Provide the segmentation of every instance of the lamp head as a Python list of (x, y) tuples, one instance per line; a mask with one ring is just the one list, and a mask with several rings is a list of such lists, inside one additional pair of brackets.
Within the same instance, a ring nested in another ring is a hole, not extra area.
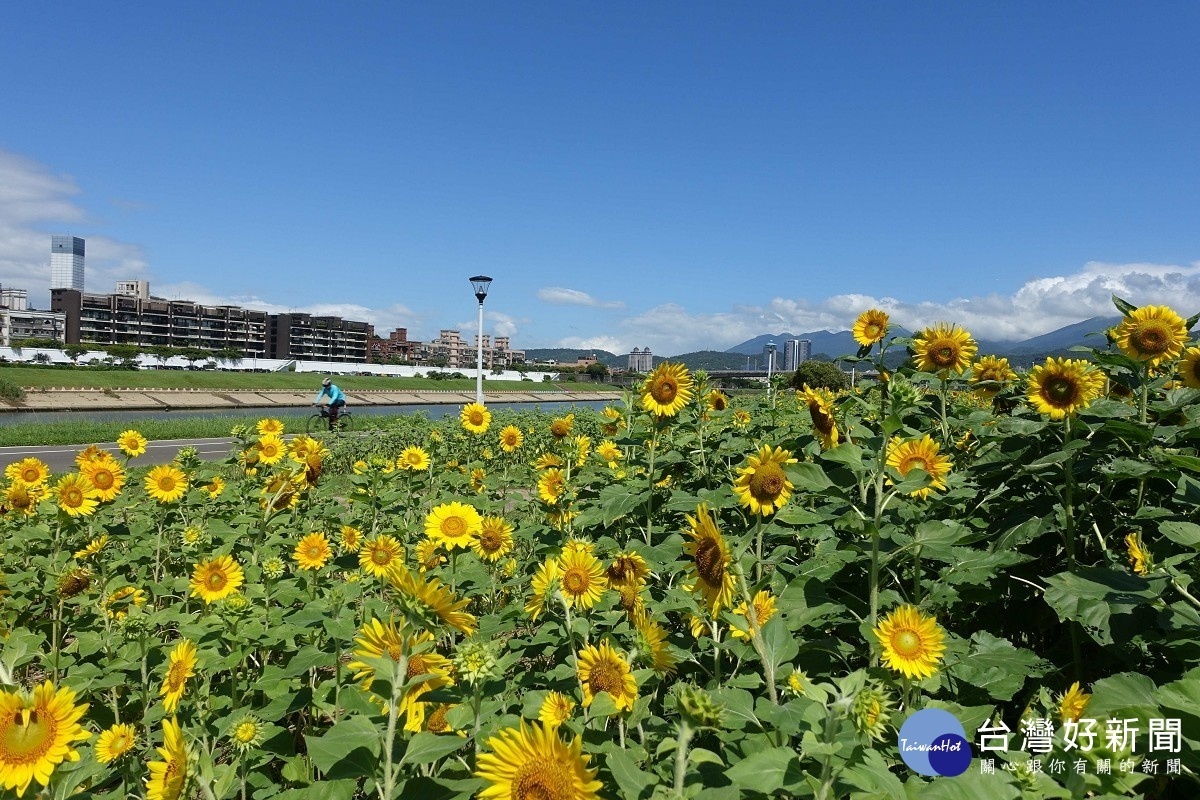
[(487, 295), (492, 280), (489, 276), (478, 275), (469, 279), (473, 287), (475, 296), (481, 305)]

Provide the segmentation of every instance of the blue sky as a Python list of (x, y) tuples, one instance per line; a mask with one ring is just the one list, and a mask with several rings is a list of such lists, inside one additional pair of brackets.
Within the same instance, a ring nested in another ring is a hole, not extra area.
[(650, 347), (662, 354), (731, 346), (758, 333), (846, 328), (861, 309), (881, 304), (908, 328), (951, 319), (987, 338), (1025, 338), (1111, 309), (1106, 297), (1116, 290), (1135, 303), (1170, 302), (1188, 315), (1200, 309), (1200, 72), (1194, 67), (1200, 5), (1183, 3), (353, 3), (17, 4), (6, 10), (0, 68), (0, 283), (26, 287), (45, 305), (50, 233), (69, 232), (88, 238), (88, 290), (110, 291), (116, 278), (148, 277), (156, 294), (348, 315), (430, 339), (447, 326), (473, 331), (475, 306), (466, 278), (481, 271), (495, 277), (486, 326), (519, 346)]

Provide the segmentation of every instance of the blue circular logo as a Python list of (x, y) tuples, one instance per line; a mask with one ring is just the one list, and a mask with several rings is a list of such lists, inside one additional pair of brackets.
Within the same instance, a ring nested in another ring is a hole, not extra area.
[(931, 708), (920, 710), (910, 715), (900, 728), (898, 745), (902, 759), (910, 768), (922, 775), (952, 777), (959, 775), (967, 770), (973, 757), (970, 744), (966, 738), (963, 726), (952, 714), (944, 710)]

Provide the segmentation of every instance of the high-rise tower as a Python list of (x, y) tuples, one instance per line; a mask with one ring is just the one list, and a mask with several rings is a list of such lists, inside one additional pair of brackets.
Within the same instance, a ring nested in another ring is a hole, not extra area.
[(85, 240), (81, 238), (67, 235), (53, 235), (51, 245), (51, 274), (50, 289), (61, 288), (72, 289), (84, 292), (84, 274)]

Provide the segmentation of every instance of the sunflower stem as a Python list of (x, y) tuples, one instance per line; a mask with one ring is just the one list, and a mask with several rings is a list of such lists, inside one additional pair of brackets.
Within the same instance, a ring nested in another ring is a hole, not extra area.
[(920, 546), (918, 543), (913, 550), (913, 604), (919, 604), (921, 599), (922, 587), (921, 559), (920, 554)]
[(762, 579), (763, 551), (763, 541), (764, 537), (762, 517), (758, 516), (756, 519), (755, 532), (755, 553), (756, 557), (755, 568), (755, 582), (759, 583)]
[(722, 680), (722, 667), (719, 643), (719, 625), (715, 618), (711, 623), (712, 636), (713, 642), (713, 659), (715, 683), (719, 685)]
[[(1064, 462), (1064, 476), (1063, 511), (1064, 517), (1063, 532), (1068, 570), (1072, 574), (1076, 572), (1076, 554), (1074, 504), (1075, 479), (1073, 466), (1074, 458), (1072, 452)], [(1068, 623), (1076, 678), (1082, 681), (1083, 677), (1081, 646), (1078, 627), (1073, 621)], [(1067, 414), (1064, 418), (1064, 448), (1070, 445), (1072, 438), (1071, 416)]]
[(402, 653), (393, 667), (392, 678), (391, 696), (388, 711), (388, 722), (385, 734), (384, 747), (384, 780), (382, 785), (378, 787), (380, 800), (391, 800), (394, 793), (395, 783), (395, 767), (393, 763), (393, 752), (400, 701), (403, 695), (403, 683), (407, 675), (408, 663), (407, 654)]
[[(572, 662), (580, 692), (581, 707), (585, 698), (583, 683), (579, 668), (578, 656), (573, 629), (570, 608), (565, 596), (561, 591), (556, 593), (564, 609), (565, 620), (569, 641), (569, 645), (571, 650)], [(585, 723), (588, 719), (588, 710), (586, 706), (583, 706), (583, 712)]]
[(686, 719), (681, 717), (678, 724), (679, 727), (675, 757), (674, 780), (674, 795), (679, 798), (683, 797), (688, 758), (688, 750), (693, 732)]
[(649, 461), (647, 473), (648, 477), (648, 494), (646, 504), (646, 518), (645, 541), (647, 546), (651, 546), (652, 530), (652, 514), (654, 487), (654, 466), (657, 452), (658, 434), (657, 419), (652, 423), (653, 427), (650, 449)]

